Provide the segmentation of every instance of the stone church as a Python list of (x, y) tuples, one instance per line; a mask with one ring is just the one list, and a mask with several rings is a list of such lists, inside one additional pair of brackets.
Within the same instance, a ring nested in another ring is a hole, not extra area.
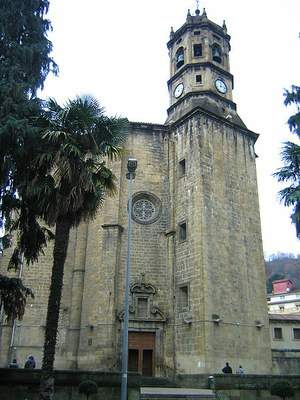
[[(232, 95), (234, 81), (229, 62), (230, 40), (225, 23), (221, 26), (209, 20), (205, 11), (196, 10), (193, 15), (189, 12), (183, 25), (174, 32), (172, 28), (167, 46), (170, 58), (169, 99), (168, 117), (165, 124), (131, 122), (124, 159), (110, 164), (117, 178), (118, 192), (115, 197), (107, 199), (96, 219), (73, 230), (71, 235), (66, 263), (56, 356), (56, 369), (87, 369), (107, 371), (120, 371), (122, 331), (124, 308), (124, 277), (127, 251), (128, 185), (126, 178), (128, 155), (139, 160), (133, 187), (132, 208), (132, 244), (129, 322), (129, 370), (152, 376), (165, 376), (176, 373), (192, 374), (220, 372), (227, 361), (235, 368), (241, 364), (247, 373), (269, 373), (271, 369), (271, 354), (266, 300), (264, 262), (262, 245), (254, 147), (258, 135), (247, 128), (239, 116)], [(23, 321), (2, 327), (0, 362), (4, 367), (11, 358), (17, 358), (22, 365), (28, 354), (33, 354), (37, 360), (37, 367), (41, 366), (43, 340), (51, 266), (51, 245), (36, 266), (24, 267), (23, 278), (26, 285), (33, 288), (36, 298), (28, 305)]]

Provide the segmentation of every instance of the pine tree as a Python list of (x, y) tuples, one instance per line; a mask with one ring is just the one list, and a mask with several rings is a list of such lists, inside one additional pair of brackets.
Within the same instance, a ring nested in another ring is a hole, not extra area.
[[(296, 236), (300, 239), (300, 146), (293, 142), (289, 141), (284, 143), (281, 155), (283, 165), (274, 175), (279, 182), (289, 182), (290, 185), (279, 192), (280, 197), (285, 206), (293, 206), (293, 211), (291, 215), (292, 222), (296, 225)], [(284, 95), (285, 99), (284, 104), (287, 106), (295, 106), (295, 112), (288, 120), (289, 130), (300, 138), (300, 87), (293, 85), (290, 91), (286, 90)]]
[[(41, 102), (36, 95), (38, 89), (42, 89), (46, 78), (50, 71), (57, 73), (57, 66), (50, 56), (52, 45), (48, 39), (47, 34), (51, 28), (50, 22), (45, 18), (49, 5), (48, 0), (1, 0), (0, 5), (0, 162), (0, 219), (5, 222), (6, 228), (9, 232), (11, 226), (11, 211), (18, 211), (19, 218), (14, 228), (21, 228), (18, 245), (12, 261), (17, 260), (17, 253), (23, 252), (27, 262), (36, 260), (41, 248), (45, 245), (49, 232), (41, 228), (38, 223), (33, 211), (26, 206), (26, 202), (21, 202), (26, 180), (30, 175), (28, 167), (34, 154), (40, 135), (40, 129), (37, 123), (41, 112)], [(2, 302), (9, 298), (6, 293), (9, 287), (18, 293), (18, 287), (13, 285), (8, 286), (6, 277), (0, 276), (0, 293)], [(21, 316), (24, 310), (23, 303), (15, 304), (16, 308), (4, 307), (7, 311), (12, 311), (9, 317), (16, 315)], [(34, 248), (29, 247), (34, 243)], [(28, 233), (34, 233), (31, 237)], [(16, 261), (15, 266), (19, 266)]]

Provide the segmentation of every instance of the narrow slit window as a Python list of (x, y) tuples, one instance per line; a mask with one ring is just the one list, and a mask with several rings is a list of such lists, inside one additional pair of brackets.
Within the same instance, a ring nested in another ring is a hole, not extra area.
[(185, 176), (186, 172), (186, 163), (185, 159), (183, 159), (179, 161), (179, 177), (181, 177)]
[(186, 222), (183, 222), (179, 224), (179, 239), (180, 241), (184, 241), (187, 240), (187, 226)]
[(188, 285), (184, 285), (179, 287), (178, 305), (179, 311), (183, 311), (188, 310), (189, 306), (189, 289)]
[(198, 57), (202, 56), (202, 44), (195, 44), (193, 45), (194, 57)]

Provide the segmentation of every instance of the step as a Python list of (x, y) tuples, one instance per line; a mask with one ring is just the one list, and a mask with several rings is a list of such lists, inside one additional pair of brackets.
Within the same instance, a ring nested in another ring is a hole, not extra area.
[(167, 387), (169, 388), (176, 387), (176, 385), (174, 382), (167, 378), (159, 377), (150, 377), (142, 376), (141, 379), (141, 386), (144, 387)]
[(140, 392), (140, 399), (147, 400), (149, 399), (154, 400), (162, 399), (166, 400), (183, 399), (192, 399), (197, 400), (199, 399), (204, 400), (215, 399), (215, 395), (212, 390), (204, 389), (177, 388), (169, 387), (141, 387)]

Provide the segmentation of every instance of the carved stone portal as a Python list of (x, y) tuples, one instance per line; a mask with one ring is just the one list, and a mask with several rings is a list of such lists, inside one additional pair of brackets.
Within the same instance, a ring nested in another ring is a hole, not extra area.
[[(144, 274), (141, 274), (140, 279), (130, 285), (130, 295), (129, 316), (129, 320), (134, 321), (164, 322), (167, 321), (167, 316), (162, 312), (158, 306), (154, 304), (154, 297), (157, 293), (157, 290), (155, 286), (149, 283), (144, 283)], [(118, 313), (118, 318), (121, 322), (124, 317), (124, 310)]]

